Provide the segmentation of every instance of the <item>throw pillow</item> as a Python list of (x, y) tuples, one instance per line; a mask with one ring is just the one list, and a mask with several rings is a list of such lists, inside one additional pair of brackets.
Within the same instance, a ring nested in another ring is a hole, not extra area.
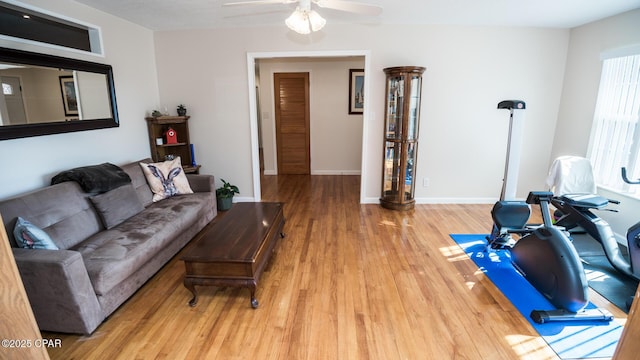
[(58, 248), (46, 232), (21, 217), (18, 217), (14, 230), (14, 236), (17, 244), (22, 248), (37, 249), (41, 249), (58, 250)]
[(144, 208), (133, 186), (130, 184), (115, 189), (102, 194), (90, 197), (91, 201), (98, 212), (106, 229), (110, 229), (118, 225), (127, 219), (141, 212)]
[(174, 160), (157, 163), (140, 163), (148, 183), (154, 194), (152, 200), (156, 202), (169, 197), (176, 195), (193, 193), (182, 167), (179, 155)]

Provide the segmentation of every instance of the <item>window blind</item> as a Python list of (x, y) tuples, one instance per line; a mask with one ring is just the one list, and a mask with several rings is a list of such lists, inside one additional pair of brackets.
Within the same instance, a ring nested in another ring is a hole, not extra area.
[(640, 55), (633, 55), (608, 59), (604, 60), (590, 143), (590, 157), (594, 170), (597, 183), (615, 190), (640, 195), (640, 186), (630, 186), (622, 181), (620, 168), (626, 166), (629, 173), (634, 178), (640, 177), (640, 131), (639, 127), (640, 109)]

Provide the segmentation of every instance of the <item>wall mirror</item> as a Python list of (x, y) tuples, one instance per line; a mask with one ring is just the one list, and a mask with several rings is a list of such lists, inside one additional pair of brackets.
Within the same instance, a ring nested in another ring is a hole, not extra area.
[(61, 57), (5, 48), (0, 48), (0, 81), (2, 88), (0, 99), (0, 140), (106, 128), (119, 126), (112, 68), (108, 65)]

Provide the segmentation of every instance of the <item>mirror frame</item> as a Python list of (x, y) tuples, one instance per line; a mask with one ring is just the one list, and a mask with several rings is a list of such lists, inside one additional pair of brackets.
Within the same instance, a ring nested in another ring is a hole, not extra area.
[(83, 71), (102, 74), (106, 76), (109, 97), (109, 101), (113, 117), (109, 118), (78, 120), (80, 121), (67, 121), (0, 126), (0, 140), (12, 139), (55, 134), (100, 129), (118, 127), (119, 123), (112, 67), (109, 65), (62, 57), (7, 48), (0, 47), (0, 62), (7, 62), (19, 64), (32, 65), (63, 69)]

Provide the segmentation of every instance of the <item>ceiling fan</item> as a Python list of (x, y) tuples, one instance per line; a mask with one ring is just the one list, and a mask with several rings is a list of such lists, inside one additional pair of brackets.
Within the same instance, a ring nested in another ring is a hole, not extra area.
[(249, 1), (232, 2), (223, 4), (223, 6), (237, 6), (254, 5), (277, 4), (289, 4), (298, 3), (296, 10), (285, 20), (286, 25), (291, 29), (301, 34), (307, 34), (313, 31), (318, 31), (326, 24), (326, 20), (319, 15), (316, 11), (311, 9), (311, 5), (313, 4), (320, 8), (324, 8), (360, 14), (372, 16), (378, 16), (382, 11), (382, 7), (370, 4), (340, 0), (251, 0)]

